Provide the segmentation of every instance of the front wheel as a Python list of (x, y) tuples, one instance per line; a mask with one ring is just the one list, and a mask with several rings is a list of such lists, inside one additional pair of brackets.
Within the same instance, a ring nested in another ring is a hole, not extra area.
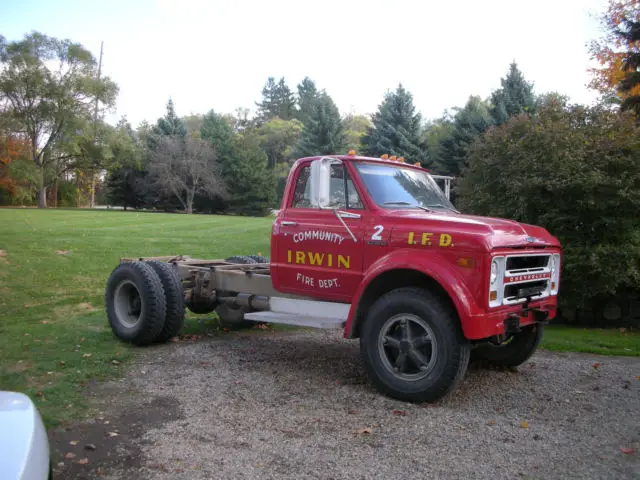
[(543, 335), (544, 327), (538, 324), (534, 324), (523, 328), (520, 332), (513, 334), (505, 343), (498, 345), (485, 345), (475, 348), (472, 352), (472, 357), (474, 361), (479, 360), (498, 367), (515, 367), (520, 365), (529, 359), (535, 352), (539, 345)]
[(399, 288), (388, 293), (375, 302), (366, 316), (360, 340), (361, 352), (366, 369), (374, 385), (382, 392), (396, 399), (414, 402), (432, 402), (453, 391), (464, 376), (469, 363), (470, 345), (463, 335), (457, 317), (452, 309), (428, 291), (416, 288)]

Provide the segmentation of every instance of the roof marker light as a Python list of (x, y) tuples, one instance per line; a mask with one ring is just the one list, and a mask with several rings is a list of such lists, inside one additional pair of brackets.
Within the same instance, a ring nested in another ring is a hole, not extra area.
[(356, 151), (353, 149), (351, 150), (349, 150), (348, 155), (350, 156), (354, 156), (356, 155)]
[(381, 159), (387, 160), (389, 157), (389, 155), (387, 154), (383, 154), (381, 157)]

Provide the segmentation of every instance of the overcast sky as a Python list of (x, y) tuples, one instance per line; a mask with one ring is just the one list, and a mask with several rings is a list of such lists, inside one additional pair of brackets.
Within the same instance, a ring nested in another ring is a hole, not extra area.
[(477, 1), (427, 0), (324, 0), (315, 2), (296, 0), (101, 0), (0, 0), (0, 34), (13, 41), (32, 30), (79, 42), (99, 56), (100, 42), (104, 41), (103, 71), (120, 85), (116, 116), (126, 115), (135, 127), (143, 118), (153, 122), (164, 113), (167, 98), (172, 97), (178, 114), (203, 113), (212, 108), (221, 113), (232, 112), (237, 107), (255, 108), (267, 76), (284, 77), (292, 89), (306, 75), (333, 97), (342, 112), (373, 113), (386, 91), (401, 82), (414, 96), (416, 106), (426, 119), (440, 116), (446, 108), (463, 105), (470, 94), (487, 96), (496, 88), (514, 59), (529, 81), (533, 81), (537, 93), (554, 90), (570, 96), (573, 101), (589, 103), (597, 96), (585, 86), (589, 82), (587, 42), (601, 34), (595, 16), (605, 9), (605, 0), (489, 0)]

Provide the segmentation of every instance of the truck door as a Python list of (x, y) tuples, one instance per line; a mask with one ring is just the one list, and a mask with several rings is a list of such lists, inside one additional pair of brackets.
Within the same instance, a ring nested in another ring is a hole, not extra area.
[(310, 166), (304, 166), (299, 171), (293, 196), (286, 210), (280, 229), (278, 253), (278, 283), (281, 290), (326, 300), (349, 301), (361, 281), (364, 253), (362, 238), (362, 218), (364, 207), (344, 164), (337, 163), (331, 166), (331, 182), (330, 193), (334, 210), (311, 208), (310, 201)]

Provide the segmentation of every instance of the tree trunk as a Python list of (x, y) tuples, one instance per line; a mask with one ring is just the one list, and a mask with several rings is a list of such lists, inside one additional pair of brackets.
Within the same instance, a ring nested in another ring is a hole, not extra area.
[(47, 188), (46, 186), (42, 186), (39, 190), (38, 201), (38, 208), (47, 208), (47, 200), (46, 198)]
[(44, 173), (44, 168), (43, 165), (40, 169), (40, 185), (38, 199), (38, 208), (47, 208), (47, 200), (46, 196), (47, 192), (47, 187), (45, 182)]

